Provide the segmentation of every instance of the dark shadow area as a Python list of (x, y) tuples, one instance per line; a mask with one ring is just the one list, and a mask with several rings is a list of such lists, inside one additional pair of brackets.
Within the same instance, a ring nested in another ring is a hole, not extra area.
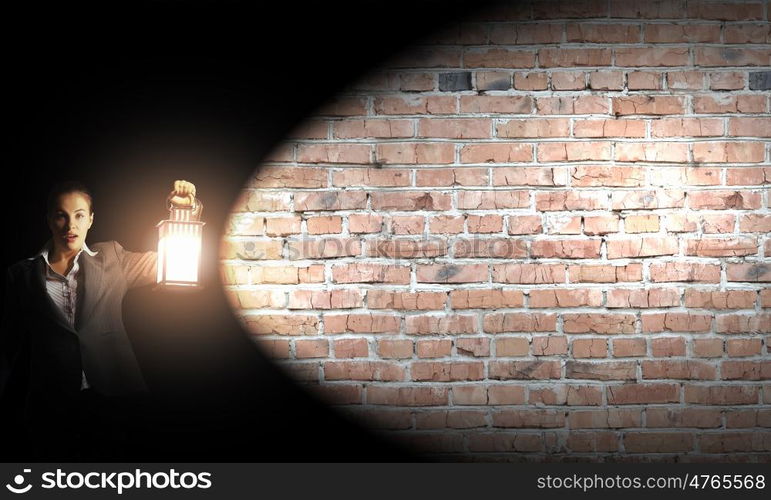
[[(126, 326), (155, 398), (122, 409), (136, 427), (126, 450), (107, 459), (146, 461), (415, 461), (418, 456), (383, 440), (336, 414), (297, 386), (265, 358), (247, 338), (226, 303), (217, 272), (217, 247), (230, 206), (262, 158), (295, 124), (349, 82), (376, 67), (408, 43), (479, 7), (481, 2), (393, 1), (374, 4), (354, 1), (256, 4), (252, 2), (89, 2), (72, 5), (13, 4), (4, 17), (12, 29), (5, 32), (6, 125), (10, 126), (5, 150), (3, 268), (36, 252), (49, 237), (44, 220), (45, 195), (54, 180), (78, 179), (90, 186), (95, 195), (95, 222), (88, 241), (118, 240), (127, 250), (146, 251), (156, 247), (156, 223), (165, 216), (164, 200), (174, 178), (195, 181), (205, 205), (204, 290), (194, 295), (173, 295), (144, 288), (130, 292), (123, 305)], [(3, 461), (34, 460), (10, 408), (2, 407)]]

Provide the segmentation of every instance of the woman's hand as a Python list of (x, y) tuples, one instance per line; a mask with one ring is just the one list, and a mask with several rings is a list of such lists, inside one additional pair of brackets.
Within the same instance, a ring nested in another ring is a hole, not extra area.
[(194, 204), (196, 189), (193, 183), (183, 180), (176, 180), (173, 186), (173, 190), (170, 195), (169, 199), (173, 205), (181, 207), (192, 207)]

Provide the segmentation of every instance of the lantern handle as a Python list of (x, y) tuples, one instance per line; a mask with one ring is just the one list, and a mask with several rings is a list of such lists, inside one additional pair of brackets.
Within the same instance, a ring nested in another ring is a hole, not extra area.
[[(197, 198), (191, 194), (187, 196), (191, 199), (192, 209), (192, 216), (193, 220), (200, 220), (203, 210), (204, 206), (202, 202)], [(166, 197), (166, 208), (170, 211), (177, 208), (171, 200), (175, 195), (172, 193)]]

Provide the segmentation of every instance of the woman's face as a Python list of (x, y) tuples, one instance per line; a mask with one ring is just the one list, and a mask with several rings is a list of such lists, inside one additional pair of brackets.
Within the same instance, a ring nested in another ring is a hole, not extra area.
[(93, 223), (93, 214), (90, 210), (89, 202), (86, 196), (78, 192), (71, 192), (60, 195), (57, 203), (49, 217), (48, 223), (52, 234), (52, 238), (56, 246), (64, 250), (79, 251), (82, 247), (88, 231)]

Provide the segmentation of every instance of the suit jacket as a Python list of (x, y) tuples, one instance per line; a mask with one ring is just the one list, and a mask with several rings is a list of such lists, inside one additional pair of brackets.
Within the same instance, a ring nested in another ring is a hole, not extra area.
[(42, 258), (29, 259), (18, 262), (8, 269), (5, 312), (0, 340), (0, 401), (23, 398), (24, 420), (29, 423), (51, 411), (58, 413), (76, 398), (80, 390), (83, 370), (92, 389), (106, 396), (125, 396), (145, 392), (146, 386), (122, 321), (122, 301), (128, 289), (156, 282), (156, 252), (139, 253), (126, 251), (115, 240), (90, 246), (97, 254), (92, 256), (83, 251), (79, 258), (80, 272), (83, 276), (78, 289), (79, 302), (76, 311), (75, 328), (71, 328), (62, 313), (48, 296), (44, 279), (44, 262)]

